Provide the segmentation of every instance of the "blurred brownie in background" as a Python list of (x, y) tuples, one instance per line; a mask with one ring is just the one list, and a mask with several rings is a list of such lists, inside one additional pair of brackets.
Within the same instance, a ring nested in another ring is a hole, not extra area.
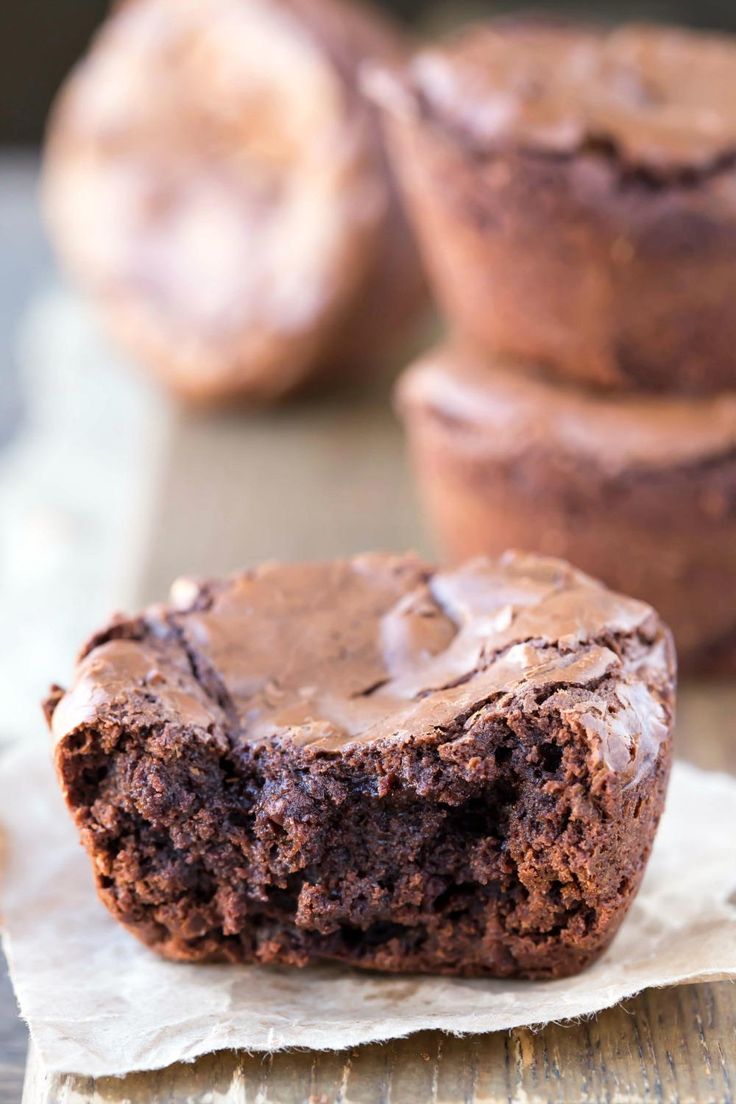
[(631, 25), (610, 30), (531, 18), (498, 20), (467, 28), (443, 45), (422, 49), (400, 73), (386, 74), (378, 95), (387, 108), (396, 156), (435, 291), (452, 327), (484, 352), (532, 362), (556, 378), (609, 388), (700, 393), (736, 386), (736, 73), (736, 46), (730, 37), (663, 27)]
[(442, 548), (453, 561), (515, 547), (566, 557), (615, 588), (652, 602), (673, 629), (682, 665), (690, 670), (734, 667), (736, 654), (736, 393), (701, 399), (633, 395), (613, 397), (557, 385), (498, 359), (494, 362), (449, 346), (430, 353), (406, 373), (399, 386), (398, 403), (408, 434), (421, 494)]
[(400, 33), (378, 12), (332, 0), (129, 0), (117, 6), (64, 88), (51, 116), (46, 153), (44, 195), (50, 230), (62, 258), (120, 343), (178, 394), (190, 400), (272, 400), (319, 377), (373, 372), (388, 346), (403, 333), (424, 297), (419, 265), (386, 159), (375, 110), (359, 90), (358, 73), (365, 58), (397, 62), (404, 52)]

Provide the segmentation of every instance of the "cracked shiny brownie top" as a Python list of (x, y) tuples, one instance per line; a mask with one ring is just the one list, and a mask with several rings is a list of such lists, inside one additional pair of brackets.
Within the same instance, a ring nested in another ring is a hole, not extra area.
[[(173, 585), (170, 608), (156, 607), (134, 622), (119, 621), (93, 642), (80, 664), (75, 685), (54, 711), (53, 729), (57, 736), (125, 709), (163, 721), (203, 728), (220, 723), (242, 741), (281, 739), (331, 753), (359, 742), (415, 739), (447, 726), (493, 699), (535, 694), (549, 686), (590, 688), (589, 716), (605, 734), (601, 749), (615, 768), (640, 770), (656, 753), (656, 745), (665, 728), (660, 697), (669, 677), (666, 638), (649, 606), (613, 593), (560, 561), (510, 553), (497, 562), (476, 560), (455, 571), (433, 572), (414, 557), (371, 555), (325, 564), (267, 565), (220, 582), (198, 583), (184, 578)], [(613, 675), (620, 680), (613, 703), (596, 698), (595, 687)]]
[(54, 732), (56, 765), (63, 792), (93, 864), (99, 895), (115, 917), (158, 953), (181, 960), (306, 964), (330, 958), (364, 968), (486, 976), (558, 977), (579, 971), (609, 944), (640, 883), (662, 807), (669, 769), (675, 665), (668, 631), (650, 607), (614, 594), (559, 560), (509, 553), (497, 561), (479, 560), (452, 571), (434, 571), (413, 556), (370, 555), (325, 564), (269, 565), (220, 581), (175, 583), (170, 605), (114, 621), (87, 644), (68, 693), (55, 686), (45, 706)]

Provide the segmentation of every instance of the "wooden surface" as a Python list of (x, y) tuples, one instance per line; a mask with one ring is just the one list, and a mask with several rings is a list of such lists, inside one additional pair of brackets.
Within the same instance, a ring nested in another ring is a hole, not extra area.
[[(537, 1033), (519, 1030), (457, 1040), (434, 1032), (341, 1054), (217, 1055), (162, 1072), (136, 1075), (120, 1080), (47, 1077), (33, 1057), (28, 1065), (24, 1104), (95, 1101), (111, 1104), (236, 1104), (422, 1104), (423, 1100), (453, 1104), (496, 1104), (503, 1101), (655, 1101), (718, 1104), (733, 1101), (736, 1090), (736, 986), (721, 983), (650, 992), (576, 1026), (551, 1025)], [(383, 394), (324, 405), (311, 403), (260, 416), (169, 414), (163, 465), (154, 476), (157, 511), (141, 569), (138, 592), (143, 599), (162, 597), (171, 577), (183, 571), (216, 572), (269, 557), (323, 556), (369, 548), (425, 547), (402, 457), (401, 439)], [(687, 687), (682, 694), (678, 732), (679, 753), (703, 767), (736, 770), (736, 688), (723, 685)]]
[[(34, 152), (2, 149), (0, 153), (0, 317), (0, 459), (23, 423), (23, 411), (15, 344), (17, 323), (31, 296), (51, 278), (49, 253), (39, 221), (35, 197), (38, 158)], [(0, 950), (0, 1104), (17, 1104), (21, 1093), (28, 1033), (18, 1017), (16, 1001), (9, 982), (4, 958)], [(7, 520), (4, 513), (0, 513), (0, 533)], [(2, 698), (7, 701), (6, 687), (2, 686)], [(6, 570), (6, 561), (2, 559), (2, 571)], [(8, 611), (3, 604), (4, 617)]]
[(133, 1075), (121, 1082), (111, 1079), (46, 1078), (32, 1071), (23, 1104), (79, 1104), (88, 1101), (92, 1104), (172, 1104), (216, 1101), (220, 1104), (379, 1104), (498, 1104), (517, 1101), (525, 1104), (657, 1101), (675, 1101), (702, 1104), (731, 1101), (736, 1072), (734, 1053), (734, 987), (724, 984), (688, 986), (669, 991), (650, 991), (575, 1028), (553, 1025), (536, 1034), (527, 1029), (459, 1039), (428, 1031), (391, 1044), (362, 1047), (348, 1053), (275, 1055), (271, 1058), (224, 1053), (157, 1073)]
[(0, 952), (0, 1104), (16, 1104), (19, 1099), (23, 1082), (27, 1045), (27, 1033), (18, 1016), (17, 1005), (7, 973), (4, 958)]
[(143, 601), (160, 600), (179, 574), (218, 574), (269, 559), (312, 559), (372, 549), (426, 551), (427, 545), (413, 500), (412, 482), (404, 461), (403, 436), (391, 410), (390, 380), (369, 393), (353, 392), (337, 397), (316, 398), (254, 413), (197, 413), (171, 409), (165, 433), (167, 437), (155, 491), (156, 515), (149, 529), (150, 542), (143, 554), (136, 598)]
[(49, 250), (40, 223), (36, 201), (38, 157), (33, 151), (0, 149), (0, 449), (11, 437), (22, 419), (21, 401), (16, 350), (17, 323), (31, 296), (51, 279), (52, 271)]

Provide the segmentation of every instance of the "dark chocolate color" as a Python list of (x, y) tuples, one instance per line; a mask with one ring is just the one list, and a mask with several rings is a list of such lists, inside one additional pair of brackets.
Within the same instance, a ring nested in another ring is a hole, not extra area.
[(387, 970), (532, 977), (562, 976), (580, 970), (609, 944), (639, 884), (662, 807), (670, 757), (674, 670), (670, 636), (649, 606), (613, 594), (560, 561), (510, 554), (498, 561), (478, 561), (456, 571), (435, 573), (414, 557), (368, 556), (331, 564), (264, 567), (221, 582), (176, 584), (170, 605), (114, 622), (89, 642), (69, 693), (54, 689), (47, 704), (61, 785), (94, 867), (100, 895), (114, 916), (160, 953), (177, 959), (300, 964), (327, 958)]

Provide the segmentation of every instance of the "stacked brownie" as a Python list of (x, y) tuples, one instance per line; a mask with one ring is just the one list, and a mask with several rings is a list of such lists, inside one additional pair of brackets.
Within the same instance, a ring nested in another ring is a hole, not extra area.
[(445, 46), (420, 52), (400, 76), (376, 83), (387, 110), (395, 154), (431, 279), (453, 331), (452, 343), (411, 368), (400, 386), (400, 402), (427, 505), (446, 551), (457, 559), (514, 545), (566, 557), (622, 591), (652, 602), (673, 628), (681, 657), (690, 669), (733, 665), (736, 644), (736, 449), (736, 106), (736, 46), (726, 37), (644, 26), (604, 30), (537, 20), (505, 20), (467, 29)]

